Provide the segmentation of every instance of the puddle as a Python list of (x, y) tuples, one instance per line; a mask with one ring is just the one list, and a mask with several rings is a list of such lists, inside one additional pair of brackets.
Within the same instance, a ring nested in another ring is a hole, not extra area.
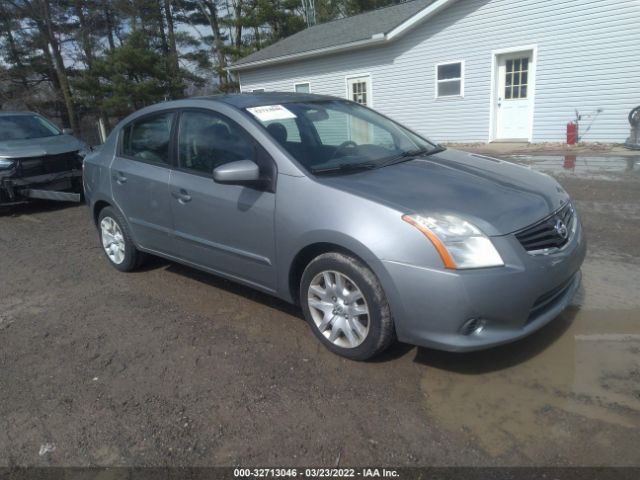
[(628, 175), (640, 179), (640, 156), (622, 157), (605, 157), (572, 155), (556, 156), (540, 156), (514, 155), (503, 159), (527, 166), (535, 170), (556, 175), (571, 176), (579, 178), (610, 180), (619, 179), (621, 175)]
[[(640, 267), (636, 264), (594, 259), (588, 259), (582, 266), (582, 284), (573, 300), (573, 304), (579, 306), (582, 310), (579, 318), (586, 314), (584, 310), (613, 311), (640, 310), (640, 296), (637, 292), (637, 287), (640, 283)], [(636, 318), (636, 332), (640, 334), (640, 312)]]
[(581, 449), (596, 442), (600, 447), (591, 458), (597, 462), (598, 451), (606, 453), (603, 448), (614, 447), (620, 439), (639, 434), (640, 419), (640, 308), (628, 310), (582, 310), (573, 306), (551, 324), (524, 341), (497, 349), (465, 355), (458, 355), (425, 351), (422, 359), (428, 368), (421, 382), (421, 388), (429, 414), (443, 427), (455, 435), (463, 435), (493, 457), (518, 449), (530, 458), (539, 458), (544, 452), (556, 454), (564, 449)]

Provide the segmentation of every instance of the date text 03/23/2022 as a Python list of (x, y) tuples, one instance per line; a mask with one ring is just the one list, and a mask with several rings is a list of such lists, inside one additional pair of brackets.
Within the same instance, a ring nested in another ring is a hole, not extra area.
[(357, 469), (351, 468), (307, 468), (303, 469), (291, 468), (236, 468), (234, 471), (234, 478), (298, 478), (296, 477), (313, 479), (320, 478), (396, 478), (400, 475), (395, 469), (378, 468), (361, 468)]

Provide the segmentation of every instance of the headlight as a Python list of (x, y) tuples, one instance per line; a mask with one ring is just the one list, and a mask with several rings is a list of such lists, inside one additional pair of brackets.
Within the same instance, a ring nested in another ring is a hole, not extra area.
[(402, 219), (419, 229), (433, 244), (440, 255), (446, 268), (453, 269), (462, 269), (503, 266), (504, 262), (489, 238), (485, 235), (474, 225), (458, 217), (451, 215), (404, 215)]
[(0, 158), (0, 170), (7, 170), (11, 168), (15, 165), (15, 162), (12, 160)]

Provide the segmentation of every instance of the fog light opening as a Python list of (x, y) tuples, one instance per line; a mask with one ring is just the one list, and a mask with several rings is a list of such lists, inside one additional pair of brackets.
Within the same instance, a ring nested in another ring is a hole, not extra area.
[(486, 323), (484, 319), (477, 318), (473, 318), (464, 323), (461, 329), (461, 333), (466, 336), (472, 335), (476, 335), (480, 334), (483, 330)]

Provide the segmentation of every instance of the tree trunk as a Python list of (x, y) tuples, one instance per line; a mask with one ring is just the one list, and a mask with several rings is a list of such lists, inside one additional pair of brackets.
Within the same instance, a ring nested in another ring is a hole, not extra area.
[(170, 66), (175, 80), (172, 96), (175, 98), (180, 98), (184, 96), (184, 92), (182, 80), (182, 77), (179, 66), (179, 59), (175, 31), (174, 21), (172, 7), (172, 0), (164, 0), (163, 4), (167, 27), (169, 49), (169, 53), (171, 62)]
[(234, 0), (233, 4), (234, 8), (235, 30), (235, 39), (234, 43), (237, 50), (235, 51), (239, 52), (239, 50), (242, 46), (242, 32), (243, 28), (242, 19), (242, 12), (243, 4), (242, 0)]
[(172, 0), (164, 0), (164, 7), (165, 15), (167, 23), (169, 48), (170, 53), (174, 55), (174, 66), (177, 72), (179, 66), (178, 61), (178, 55), (176, 41), (173, 13), (171, 8)]
[(207, 18), (214, 37), (215, 54), (216, 54), (218, 62), (218, 71), (220, 82), (222, 87), (225, 87), (228, 82), (228, 77), (226, 69), (227, 66), (226, 57), (224, 53), (224, 43), (221, 34), (215, 2), (210, 0), (199, 0), (198, 3), (203, 14)]
[(5, 36), (6, 36), (9, 48), (8, 51), (9, 63), (15, 66), (21, 69), (22, 65), (20, 57), (11, 29), (11, 25), (3, 23), (3, 28)]
[(255, 44), (256, 50), (260, 50), (262, 48), (261, 43), (260, 31), (259, 26), (255, 26), (254, 28)]
[(78, 133), (78, 123), (77, 119), (69, 82), (60, 49), (59, 44), (54, 32), (50, 10), (49, 0), (43, 0), (41, 1), (45, 33), (47, 37), (56, 73), (69, 119), (70, 126), (73, 131)]
[[(80, 27), (81, 43), (82, 48), (85, 55), (86, 73), (90, 75), (94, 75), (94, 55), (92, 39), (90, 35), (91, 29), (87, 23), (83, 8), (83, 0), (76, 0), (75, 7), (76, 14), (78, 18)], [(95, 101), (98, 107), (98, 112), (100, 117), (103, 121), (106, 129), (110, 131), (110, 124), (108, 116), (102, 106), (104, 99), (101, 91), (98, 89), (94, 94)]]
[(161, 4), (161, 0), (156, 0), (155, 4), (155, 8), (158, 24), (160, 36), (162, 53), (166, 56), (169, 54), (169, 46), (165, 29), (165, 20), (163, 14), (163, 8)]
[(109, 48), (112, 53), (115, 48), (114, 33), (114, 28), (110, 5), (109, 6), (110, 0), (103, 0), (103, 9), (105, 18)]
[(85, 56), (85, 63), (90, 70), (93, 62), (93, 46), (90, 37), (90, 30), (86, 22), (86, 18), (84, 13), (82, 0), (75, 0), (75, 11), (78, 18), (80, 29), (79, 33), (80, 37), (80, 43)]

